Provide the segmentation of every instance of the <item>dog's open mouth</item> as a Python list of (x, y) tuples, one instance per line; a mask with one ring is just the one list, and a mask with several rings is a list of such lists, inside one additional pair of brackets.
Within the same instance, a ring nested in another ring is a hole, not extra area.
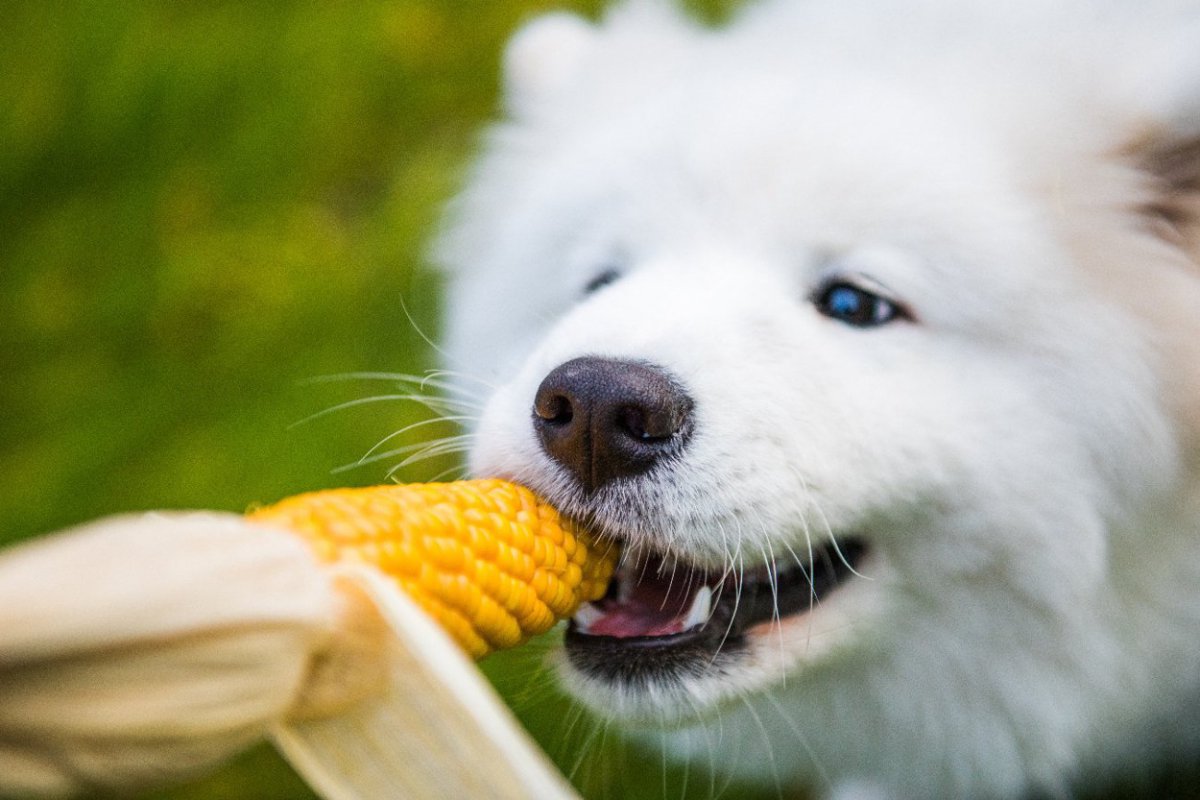
[(814, 549), (810, 563), (765, 565), (752, 569), (707, 571), (651, 556), (627, 561), (620, 566), (605, 598), (584, 605), (571, 621), (566, 636), (567, 653), (576, 667), (590, 673), (631, 678), (648, 669), (657, 673), (704, 655), (709, 661), (720, 652), (742, 649), (747, 632), (757, 625), (804, 614), (853, 575), (868, 549), (860, 539), (841, 539)]

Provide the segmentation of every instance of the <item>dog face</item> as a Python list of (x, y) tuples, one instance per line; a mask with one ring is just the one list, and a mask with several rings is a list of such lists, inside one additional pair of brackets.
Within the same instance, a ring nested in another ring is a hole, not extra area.
[[(1187, 259), (1135, 220), (1145, 188), (1134, 165), (1087, 169), (1076, 133), (1055, 116), (1038, 128), (955, 92), (971, 79), (896, 82), (874, 60), (807, 52), (772, 31), (783, 18), (764, 13), (721, 35), (693, 29), (657, 8), (634, 7), (597, 30), (569, 16), (544, 19), (520, 34), (507, 55), (513, 120), (497, 130), (444, 239), (441, 255), (454, 271), (448, 337), (455, 370), (494, 382), (469, 455), (471, 471), (523, 482), (624, 549), (623, 563), (608, 597), (584, 608), (568, 630), (561, 666), (567, 687), (595, 709), (637, 725), (670, 725), (680, 750), (713, 748), (703, 720), (750, 718), (778, 747), (807, 752), (772, 768), (801, 778), (834, 762), (851, 774), (889, 772), (891, 786), (971, 792), (958, 767), (912, 769), (913, 726), (932, 752), (990, 750), (988, 768), (970, 779), (1005, 792), (1030, 782), (1054, 785), (1095, 719), (1086, 709), (1119, 688), (1105, 671), (1119, 648), (1098, 606), (1114, 591), (1113, 569), (1151, 517), (1158, 526), (1186, 480), (1187, 456), (1159, 329), (1123, 298), (1138, 253), (1172, 264)], [(1097, 240), (1079, 241), (1086, 209), (1054, 207), (1076, 201), (1044, 163), (1079, 165), (1085, 188), (1122, 197), (1103, 274), (1096, 273)], [(735, 766), (752, 771), (763, 764), (740, 752)], [(1017, 91), (1001, 83), (992, 98)]]

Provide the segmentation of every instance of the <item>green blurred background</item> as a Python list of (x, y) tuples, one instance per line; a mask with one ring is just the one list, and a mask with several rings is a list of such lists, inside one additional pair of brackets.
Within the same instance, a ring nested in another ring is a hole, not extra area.
[[(457, 187), (482, 125), (497, 112), (498, 56), (507, 35), (524, 19), (553, 6), (596, 15), (601, 0), (339, 0), (335, 2), (8, 0), (0, 13), (0, 491), (0, 545), (112, 512), (154, 508), (242, 508), (314, 487), (381, 482), (393, 461), (344, 470), (384, 436), (432, 415), (418, 405), (397, 401), (364, 404), (294, 424), (335, 405), (397, 390), (388, 382), (310, 380), (357, 370), (420, 373), (437, 365), (422, 332), (436, 339), (438, 282), (421, 257), (443, 203)], [(484, 669), (588, 798), (772, 798), (780, 793), (724, 785), (699, 764), (669, 768), (656, 748), (632, 747), (584, 717), (555, 691), (545, 669), (546, 641), (484, 661)], [(270, 749), (261, 746), (214, 775), (143, 797), (176, 800), (308, 798), (313, 795)], [(456, 468), (452, 457), (404, 468), (396, 478), (422, 481)], [(454, 432), (442, 423), (415, 429), (388, 444), (398, 447)], [(1146, 796), (1194, 796), (1195, 775), (1167, 782)], [(718, 18), (739, 0), (697, 0), (686, 4), (708, 19)]]

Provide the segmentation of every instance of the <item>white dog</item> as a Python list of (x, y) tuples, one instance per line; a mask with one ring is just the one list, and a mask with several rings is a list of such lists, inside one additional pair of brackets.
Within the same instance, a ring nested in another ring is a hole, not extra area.
[(508, 118), (491, 132), (483, 158), (453, 213), (438, 254), (453, 275), (447, 336), (454, 369), (497, 385), (475, 430), (472, 471), (524, 481), (625, 548), (616, 589), (572, 621), (560, 667), (567, 688), (604, 715), (665, 736), (678, 756), (824, 793), (916, 798), (1062, 796), (1116, 768), (1196, 754), (1200, 688), (1200, 8), (1194, 3), (814, 0), (753, 5), (725, 30), (707, 30), (658, 3), (634, 0), (595, 25), (561, 13), (533, 21), (513, 40), (506, 58)]

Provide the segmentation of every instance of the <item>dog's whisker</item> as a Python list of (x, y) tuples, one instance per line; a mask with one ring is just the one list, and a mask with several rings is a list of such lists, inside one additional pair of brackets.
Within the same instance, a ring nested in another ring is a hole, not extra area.
[[(443, 377), (454, 377), (469, 381), (474, 380), (465, 373), (454, 373), (443, 371), (431, 371), (420, 375), (401, 372), (350, 372), (321, 375), (301, 381), (301, 385), (329, 383), (358, 380), (375, 381), (383, 381), (420, 392), (422, 396), (447, 402), (461, 403), (465, 407), (478, 410), (485, 406), (478, 394), (457, 383), (453, 380), (443, 380)], [(442, 393), (442, 395), (432, 395), (430, 388)], [(485, 385), (485, 389), (494, 390), (493, 386)], [(485, 383), (479, 379), (474, 379), (478, 383)]]
[[(386, 442), (415, 430), (439, 424), (457, 422), (461, 421), (462, 417), (446, 416), (439, 416), (411, 423), (390, 434), (379, 442), (353, 466), (360, 466), (385, 458), (386, 454), (376, 454), (378, 457), (370, 457), (374, 450)], [(418, 443), (412, 446), (418, 455), (432, 449), (448, 449), (452, 452), (459, 452), (462, 442), (457, 434), (427, 442)], [(406, 447), (397, 449), (407, 451)]]
[(597, 740), (602, 738), (607, 723), (601, 722), (586, 733), (583, 741), (577, 752), (576, 757), (565, 772), (568, 780), (575, 781), (582, 766), (586, 760)]
[[(435, 380), (439, 381), (443, 378), (449, 378), (467, 381), (477, 384), (490, 391), (496, 391), (496, 385), (478, 376), (457, 370), (439, 369), (429, 371), (428, 376), (425, 380)], [(441, 382), (442, 386), (456, 384), (445, 382)]]
[(395, 399), (412, 401), (428, 408), (438, 413), (454, 413), (465, 414), (469, 412), (472, 417), (478, 418), (481, 408), (478, 404), (457, 399), (435, 395), (413, 394), (397, 395)]
[[(383, 446), (390, 441), (408, 432), (409, 428), (403, 428), (388, 434), (373, 445), (359, 460), (359, 464), (370, 463), (374, 454)], [(430, 424), (435, 421), (440, 421), (450, 423), (458, 424), (453, 415), (440, 414), (440, 415), (429, 420)], [(436, 440), (442, 442), (445, 438)]]
[(587, 710), (580, 704), (572, 701), (565, 715), (566, 725), (565, 731), (557, 738), (566, 746), (571, 738), (577, 734), (576, 728), (584, 718)]
[[(289, 425), (287, 429), (291, 430), (333, 413), (361, 406), (385, 402), (404, 401), (415, 401), (428, 406), (425, 398), (418, 398), (408, 394), (387, 394), (359, 398), (334, 405), (308, 416)], [(475, 416), (457, 416), (438, 418), (459, 421), (473, 421)], [(430, 409), (435, 411), (439, 409)]]
[(452, 362), (457, 360), (454, 355), (448, 352), (434, 341), (431, 337), (426, 334), (413, 317), (404, 298), (403, 293), (399, 297), (401, 309), (414, 332), (437, 354), (448, 361)]
[(668, 757), (667, 738), (668, 722), (664, 714), (660, 713), (659, 757), (660, 779), (660, 793), (663, 798), (668, 797)]
[(813, 620), (812, 613), (820, 601), (816, 591), (815, 572), (812, 568), (812, 550), (811, 539), (807, 534), (807, 529), (805, 535), (810, 555), (808, 561), (804, 561), (795, 551), (789, 542), (785, 539), (781, 541), (795, 565), (792, 569), (798, 569), (809, 586), (806, 629), (806, 650), (810, 639), (813, 627)]
[(765, 538), (765, 550), (760, 548), (766, 564), (768, 583), (772, 596), (772, 622), (776, 633), (779, 649), (779, 655), (784, 685), (786, 686), (786, 667), (785, 648), (783, 634), (782, 615), (780, 610), (778, 576), (778, 567), (773, 547), (769, 538)]
[(734, 620), (736, 620), (742, 597), (742, 592), (744, 581), (745, 566), (741, 551), (741, 541), (739, 537), (736, 554), (737, 568), (733, 576), (734, 580), (734, 595), (733, 610), (721, 640), (714, 651), (713, 658), (720, 653), (732, 632)]
[(464, 452), (471, 442), (471, 438), (463, 438), (456, 436), (440, 440), (436, 440), (427, 444), (411, 455), (407, 456), (398, 466), (402, 468), (426, 459), (449, 454), (455, 454)]
[[(675, 582), (679, 560), (671, 556), (669, 545), (666, 550), (667, 558), (670, 562), (670, 575), (668, 580), (667, 589), (664, 594), (660, 609), (661, 611), (665, 608), (669, 598), (671, 597)], [(665, 566), (665, 562), (660, 562), (659, 569), (660, 573)]]
[(466, 477), (467, 473), (465, 467), (459, 466), (453, 466), (437, 473), (428, 479), (428, 482), (439, 482), (445, 480), (460, 480)]
[[(419, 391), (421, 396), (431, 401), (452, 402), (476, 410), (482, 409), (483, 403), (479, 397), (454, 383), (440, 380), (435, 376), (441, 373), (433, 372), (423, 375), (417, 375), (405, 373), (376, 371), (359, 371), (315, 376), (299, 381), (300, 386), (338, 382), (365, 381), (374, 381), (394, 383), (399, 387), (411, 388)], [(447, 397), (426, 393), (430, 387), (451, 396)]]
[(764, 749), (772, 776), (778, 800), (783, 800), (783, 788), (778, 766), (776, 762), (772, 738), (758, 713), (747, 696), (743, 693), (738, 696), (762, 735), (764, 743)]
[(439, 380), (439, 376), (446, 374), (444, 371), (432, 370), (422, 375), (409, 373), (372, 370), (363, 370), (317, 375), (299, 380), (297, 384), (304, 386), (328, 383), (363, 381), (370, 382), (376, 381), (416, 386), (428, 385), (440, 390), (452, 390), (462, 392), (461, 388), (456, 384)]
[[(707, 794), (709, 798), (716, 798), (716, 749), (714, 745), (712, 733), (709, 726), (703, 726), (698, 729), (704, 739), (708, 760), (708, 767), (709, 785)], [(692, 715), (698, 719), (702, 717), (701, 711), (694, 700), (685, 693), (682, 696)], [(717, 734), (718, 741), (724, 734), (724, 721), (722, 716), (717, 715), (718, 726)], [(686, 796), (686, 788), (681, 792), (681, 796)], [(684, 763), (690, 767), (690, 760)]]
[(830, 539), (832, 545), (838, 558), (845, 567), (854, 575), (859, 578), (869, 581), (873, 579), (857, 570), (851, 561), (843, 552), (837, 541), (836, 535), (831, 534)]
[[(738, 549), (727, 551), (725, 555), (725, 565), (717, 583), (717, 591), (713, 601), (709, 617), (711, 619), (722, 599), (726, 585), (731, 583), (735, 584), (735, 592), (737, 591), (736, 586), (737, 558)], [(729, 539), (723, 522), (718, 520), (716, 524), (723, 541), (728, 543)], [(740, 539), (736, 547), (740, 550)]]
[(808, 756), (819, 781), (826, 791), (831, 791), (834, 785), (832, 778), (810, 743), (809, 738), (783, 706), (778, 697), (770, 693), (763, 694), (781, 721), (796, 738)]
[[(333, 472), (338, 473), (347, 471), (376, 463), (432, 447), (445, 448), (442, 452), (449, 454), (466, 452), (474, 440), (474, 434), (458, 434), (427, 441), (420, 442), (390, 449), (365, 456), (351, 463), (335, 468)], [(391, 434), (388, 439), (394, 438), (395, 434)]]
[[(386, 473), (386, 477), (390, 479), (401, 470), (418, 463), (445, 455), (461, 452), (460, 448), (456, 445), (433, 445), (422, 449), (410, 455), (391, 467)], [(449, 470), (464, 469), (456, 465)]]
[(376, 454), (369, 458), (364, 458), (338, 466), (331, 470), (331, 474), (339, 474), (355, 470), (402, 455), (420, 450), (428, 445), (424, 443), (417, 443), (390, 449)]
[(321, 410), (288, 425), (289, 430), (299, 427), (315, 420), (336, 412), (360, 406), (382, 402), (402, 400), (406, 399), (406, 395), (386, 394), (354, 399)]

